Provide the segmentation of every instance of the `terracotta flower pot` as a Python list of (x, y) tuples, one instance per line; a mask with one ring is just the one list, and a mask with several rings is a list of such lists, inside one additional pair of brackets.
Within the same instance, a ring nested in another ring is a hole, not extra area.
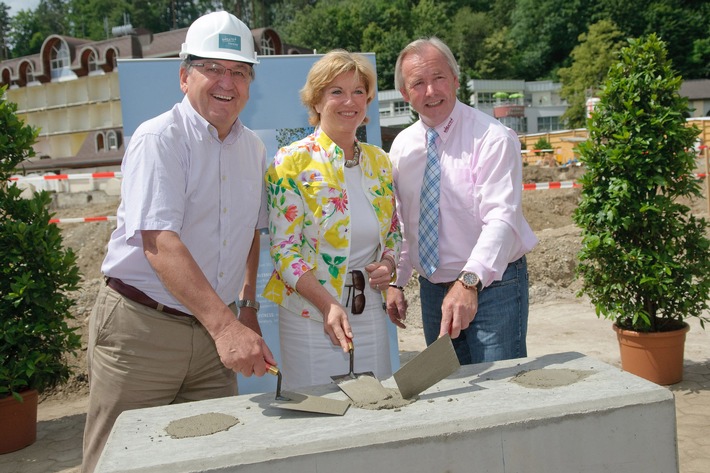
[(0, 454), (8, 453), (22, 449), (36, 442), (37, 423), (38, 392), (35, 390), (28, 390), (21, 393), (24, 402), (19, 402), (12, 396), (0, 399)]
[(644, 333), (622, 329), (614, 323), (613, 328), (616, 333), (619, 344), (622, 369), (626, 371), (658, 384), (663, 385), (670, 385), (682, 381), (683, 375), (684, 347), (686, 335), (689, 329), (688, 323), (682, 329), (669, 332)]

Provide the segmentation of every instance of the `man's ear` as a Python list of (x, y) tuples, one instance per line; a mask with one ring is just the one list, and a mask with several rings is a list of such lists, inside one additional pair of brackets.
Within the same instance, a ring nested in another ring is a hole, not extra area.
[(409, 103), (410, 102), (408, 93), (407, 92), (405, 87), (403, 87), (399, 89), (399, 90), (405, 101), (405, 102)]
[(184, 67), (181, 67), (179, 71), (180, 87), (183, 93), (187, 93), (187, 84), (188, 68)]

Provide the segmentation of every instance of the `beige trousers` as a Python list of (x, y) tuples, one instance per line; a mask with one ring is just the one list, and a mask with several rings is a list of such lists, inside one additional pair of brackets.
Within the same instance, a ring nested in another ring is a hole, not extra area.
[(89, 404), (84, 434), (82, 472), (89, 473), (94, 471), (106, 442), (117, 418), (125, 410), (143, 408), (237, 395), (236, 374), (222, 365), (211, 337), (195, 318), (169, 315), (128, 300), (105, 285), (100, 291), (90, 317), (88, 349), (88, 364), (90, 388)]

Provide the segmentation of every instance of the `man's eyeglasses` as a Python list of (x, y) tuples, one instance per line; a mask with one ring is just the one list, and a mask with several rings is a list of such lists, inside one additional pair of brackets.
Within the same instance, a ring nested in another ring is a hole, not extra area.
[(233, 82), (249, 82), (252, 77), (252, 71), (249, 66), (245, 66), (235, 69), (227, 68), (218, 63), (210, 62), (205, 62), (201, 63), (189, 63), (193, 67), (201, 68), (204, 75), (211, 79), (218, 80), (228, 72)]
[[(352, 298), (352, 309), (351, 311), (353, 315), (358, 315), (363, 313), (366, 301), (364, 293), (365, 283), (365, 279), (362, 272), (358, 270), (354, 270), (350, 272), (352, 284), (347, 284), (344, 286), (348, 287), (348, 296), (346, 300), (346, 308)], [(358, 295), (357, 291), (361, 291)]]

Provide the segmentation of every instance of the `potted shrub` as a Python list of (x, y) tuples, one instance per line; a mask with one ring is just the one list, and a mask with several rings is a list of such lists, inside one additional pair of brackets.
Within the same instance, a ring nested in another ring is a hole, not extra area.
[(69, 312), (74, 303), (70, 293), (77, 289), (80, 278), (75, 256), (71, 250), (63, 248), (60, 231), (55, 224), (50, 223), (51, 214), (48, 209), (52, 197), (45, 191), (33, 193), (30, 198), (22, 198), (22, 190), (9, 178), (17, 165), (34, 154), (32, 147), (38, 132), (23, 123), (16, 115), (16, 105), (7, 101), (3, 87), (0, 91), (0, 408), (10, 408), (10, 412), (0, 412), (0, 453), (16, 450), (32, 443), (36, 438), (37, 393), (66, 381), (70, 374), (70, 366), (66, 356), (80, 347), (80, 336), (67, 323), (74, 316)]
[[(683, 348), (688, 326), (684, 319), (696, 316), (704, 329), (710, 286), (710, 243), (707, 237), (708, 221), (692, 215), (688, 200), (701, 197), (701, 188), (695, 176), (695, 154), (693, 148), (699, 129), (685, 125), (689, 102), (678, 94), (682, 79), (673, 70), (663, 42), (654, 35), (631, 41), (620, 52), (618, 61), (610, 70), (597, 106), (588, 121), (589, 139), (578, 147), (580, 160), (587, 168), (581, 180), (581, 200), (572, 218), (582, 231), (582, 245), (577, 272), (583, 283), (579, 295), (587, 294), (595, 306), (597, 315), (612, 320), (620, 342), (622, 368), (660, 384), (672, 384), (682, 380)], [(641, 344), (647, 337), (664, 348), (663, 354), (647, 353)], [(680, 354), (671, 354), (669, 336), (679, 334)], [(664, 368), (674, 368), (677, 373), (653, 372)], [(634, 355), (633, 359), (624, 358), (628, 347)], [(633, 368), (634, 361), (645, 362), (646, 366)], [(633, 340), (626, 342), (625, 335), (631, 335)]]

